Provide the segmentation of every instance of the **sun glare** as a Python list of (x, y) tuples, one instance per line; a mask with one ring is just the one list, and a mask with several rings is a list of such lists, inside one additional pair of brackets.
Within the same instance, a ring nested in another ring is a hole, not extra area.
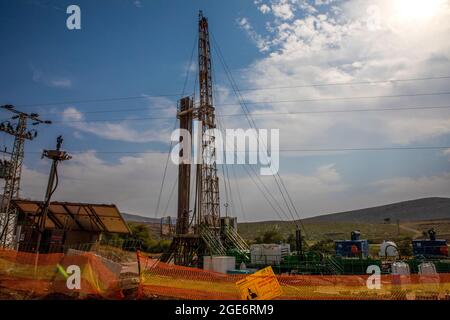
[(401, 20), (412, 21), (416, 21), (427, 20), (432, 18), (438, 14), (440, 10), (443, 10), (447, 1), (445, 0), (395, 0), (395, 12), (397, 17)]

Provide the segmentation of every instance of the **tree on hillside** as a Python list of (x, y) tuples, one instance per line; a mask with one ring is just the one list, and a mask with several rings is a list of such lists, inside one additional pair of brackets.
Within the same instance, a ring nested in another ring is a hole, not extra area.
[(323, 253), (334, 253), (335, 250), (334, 245), (334, 241), (329, 239), (325, 239), (327, 240), (321, 240), (317, 242), (313, 245), (310, 248), (311, 251), (317, 251)]
[(283, 238), (280, 232), (274, 229), (270, 230), (265, 231), (262, 235), (261, 235), (255, 238), (256, 243), (278, 243), (283, 242)]
[[(297, 250), (296, 243), (296, 238), (295, 233), (290, 233), (286, 239), (285, 240), (286, 243), (290, 244), (290, 249), (291, 251), (295, 251)], [(302, 247), (304, 251), (307, 247), (307, 244), (303, 235), (302, 238)]]
[(412, 238), (408, 237), (405, 237), (405, 238), (397, 242), (397, 247), (401, 256), (410, 256), (413, 254), (411, 241), (412, 243)]
[(108, 241), (129, 240), (138, 240), (141, 244), (141, 250), (145, 252), (154, 253), (161, 253), (166, 251), (170, 245), (170, 241), (166, 240), (160, 240), (152, 239), (149, 229), (147, 225), (141, 223), (137, 223), (129, 222), (128, 225), (132, 233), (131, 238), (129, 235), (107, 234), (104, 235), (104, 239), (107, 243)]

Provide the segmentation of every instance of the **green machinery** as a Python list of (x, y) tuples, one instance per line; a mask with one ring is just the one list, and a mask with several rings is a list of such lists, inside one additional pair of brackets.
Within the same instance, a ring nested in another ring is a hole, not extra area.
[[(370, 256), (364, 252), (356, 250), (352, 253), (351, 245), (357, 244), (361, 242), (368, 242), (365, 240), (359, 240), (359, 234), (352, 233), (352, 240), (341, 240), (335, 241), (336, 245), (336, 254), (327, 254), (316, 251), (298, 251), (282, 257), (279, 262), (270, 264), (276, 273), (319, 275), (347, 275), (366, 274), (368, 267), (372, 265), (379, 266), (383, 273), (390, 273), (392, 263), (401, 261), (407, 263), (411, 273), (418, 273), (420, 264), (424, 262), (432, 262), (438, 273), (450, 273), (450, 258), (446, 255), (437, 256), (435, 255), (415, 255), (412, 257), (398, 257), (376, 258)], [(227, 252), (226, 254), (236, 256), (236, 264), (238, 268), (243, 262), (248, 269), (259, 269), (268, 265), (252, 263), (249, 252), (243, 252), (241, 249)], [(351, 247), (347, 254), (343, 253), (341, 244), (344, 242)], [(420, 241), (425, 245), (430, 244), (431, 238), (428, 240), (414, 240), (415, 242)]]

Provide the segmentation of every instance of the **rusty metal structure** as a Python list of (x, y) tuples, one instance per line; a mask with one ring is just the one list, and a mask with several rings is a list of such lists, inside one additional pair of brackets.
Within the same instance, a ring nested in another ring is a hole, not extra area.
[(200, 173), (197, 176), (198, 191), (197, 206), (198, 210), (197, 223), (206, 225), (212, 232), (216, 233), (219, 227), (220, 219), (219, 184), (217, 173), (216, 161), (215, 138), (211, 130), (216, 128), (215, 117), (215, 109), (213, 105), (211, 53), (209, 36), (208, 21), (200, 11), (199, 20), (199, 37), (198, 50), (200, 102), (197, 112), (197, 119), (202, 123), (202, 162), (197, 169)]
[[(180, 157), (181, 161), (178, 167), (178, 203), (176, 227), (176, 231), (169, 249), (160, 259), (165, 262), (173, 261), (177, 265), (197, 267), (202, 267), (202, 257), (208, 255), (226, 255), (228, 249), (235, 249), (243, 252), (249, 248), (229, 222), (231, 220), (227, 217), (221, 218), (220, 213), (219, 181), (217, 168), (214, 129), (216, 129), (215, 109), (213, 103), (213, 91), (211, 53), (208, 22), (200, 10), (198, 25), (198, 65), (199, 103), (195, 107), (193, 98), (187, 97), (180, 99), (178, 109), (179, 128), (184, 132), (188, 132), (190, 137), (194, 136), (197, 141), (190, 141), (190, 150), (180, 150)], [(197, 161), (193, 167), (191, 163), (191, 150), (197, 146), (201, 147), (194, 155)], [(195, 184), (195, 193), (193, 206), (191, 210), (191, 179)], [(193, 124), (194, 120), (201, 125), (196, 128)], [(195, 169), (195, 176), (191, 177), (192, 170)], [(185, 137), (180, 134), (180, 143)]]
[(13, 248), (15, 243), (16, 223), (17, 218), (16, 209), (11, 205), (11, 201), (19, 198), (20, 183), (24, 153), (25, 140), (32, 140), (38, 135), (35, 129), (27, 130), (27, 121), (31, 119), (33, 127), (40, 124), (51, 124), (51, 121), (44, 120), (40, 119), (38, 114), (34, 113), (29, 114), (15, 109), (13, 105), (2, 105), (1, 108), (14, 114), (11, 119), (18, 121), (16, 125), (12, 125), (10, 121), (6, 121), (0, 124), (0, 131), (4, 132), (10, 135), (14, 136), (14, 143), (11, 155), (11, 160), (6, 163), (7, 168), (3, 168), (5, 183), (1, 205), (0, 220), (0, 247)]
[[(114, 233), (127, 235), (131, 234), (131, 231), (120, 213), (119, 209), (113, 204), (80, 203), (72, 202), (64, 202), (52, 201), (47, 204), (43, 201), (27, 200), (13, 200), (11, 204), (18, 212), (18, 229), (20, 229), (20, 234), (17, 245), (19, 251), (44, 253), (51, 252), (63, 252), (65, 249), (72, 248), (90, 247), (99, 241), (102, 233)], [(38, 248), (39, 226), (43, 229), (41, 245)], [(46, 205), (46, 216), (43, 220), (42, 209)]]

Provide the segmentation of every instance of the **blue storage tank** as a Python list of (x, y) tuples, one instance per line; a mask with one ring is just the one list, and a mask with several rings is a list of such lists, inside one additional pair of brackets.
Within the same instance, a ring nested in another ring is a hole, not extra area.
[(412, 242), (413, 248), (413, 252), (414, 256), (422, 256), (430, 258), (435, 257), (448, 257), (448, 251), (447, 240), (443, 239), (436, 239), (436, 235), (435, 230), (431, 229), (428, 231), (429, 239), (423, 240), (413, 240)]
[(367, 258), (369, 254), (369, 248), (368, 241), (359, 239), (360, 235), (360, 231), (353, 231), (351, 234), (351, 240), (335, 240), (335, 248), (336, 256), (343, 257), (356, 257)]

